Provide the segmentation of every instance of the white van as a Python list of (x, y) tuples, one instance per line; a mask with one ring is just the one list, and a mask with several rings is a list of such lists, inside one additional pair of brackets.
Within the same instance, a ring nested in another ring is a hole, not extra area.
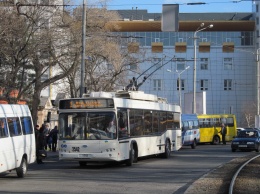
[(11, 171), (11, 170), (15, 169), (18, 177), (24, 177), (27, 171), (28, 164), (35, 162), (36, 158), (36, 151), (35, 136), (33, 124), (30, 111), (27, 105), (18, 105), (0, 104), (0, 173), (7, 171)]

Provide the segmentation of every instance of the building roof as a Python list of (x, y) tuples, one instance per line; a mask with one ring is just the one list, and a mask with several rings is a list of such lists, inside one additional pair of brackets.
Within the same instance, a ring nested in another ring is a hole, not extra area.
[[(254, 16), (253, 13), (248, 12), (242, 13), (243, 12), (239, 13), (179, 13), (179, 20), (182, 21), (199, 21), (203, 20), (212, 21), (219, 21), (217, 20), (226, 21), (241, 21), (246, 20), (246, 21), (250, 20), (254, 20)], [(126, 19), (133, 20), (151, 21), (152, 20), (157, 21), (161, 21), (161, 19), (162, 13), (148, 13), (147, 10), (116, 10), (117, 14), (118, 13), (122, 20)]]
[[(214, 25), (214, 27), (205, 29), (204, 31), (255, 31), (255, 27), (254, 14), (252, 13), (179, 13), (178, 31), (186, 32), (190, 31), (194, 32), (203, 22), (206, 26), (212, 24)], [(112, 21), (105, 26), (111, 31), (128, 32), (162, 32), (161, 26), (161, 13), (148, 13), (147, 10), (117, 10), (117, 12), (122, 19), (118, 21)]]
[(43, 96), (41, 96), (40, 99), (40, 103), (38, 107), (40, 108), (38, 109), (51, 109), (52, 108), (52, 104), (49, 97)]

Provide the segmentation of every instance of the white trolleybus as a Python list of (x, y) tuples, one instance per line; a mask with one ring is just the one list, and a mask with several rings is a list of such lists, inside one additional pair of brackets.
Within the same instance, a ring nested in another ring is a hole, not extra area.
[(107, 162), (112, 161), (123, 162), (130, 167), (140, 157), (151, 155), (158, 155), (169, 158), (171, 151), (176, 151), (180, 149), (182, 145), (181, 141), (180, 116), (180, 106), (168, 104), (165, 99), (159, 98), (153, 95), (138, 91), (121, 91), (116, 93), (95, 92), (81, 98), (73, 99), (64, 99), (59, 101), (59, 160), (70, 160), (79, 161), (79, 165), (83, 166), (90, 162)]
[(27, 105), (20, 105), (0, 104), (0, 173), (4, 173), (15, 169), (18, 177), (22, 177), (26, 176), (28, 164), (34, 163), (36, 158), (36, 154), (35, 135), (30, 111)]

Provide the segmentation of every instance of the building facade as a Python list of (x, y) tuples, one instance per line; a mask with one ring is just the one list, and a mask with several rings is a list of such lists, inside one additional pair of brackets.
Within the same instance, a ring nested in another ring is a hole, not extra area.
[[(194, 84), (196, 88), (196, 113), (218, 114), (229, 113), (235, 114), (237, 117), (238, 126), (250, 126), (254, 125), (254, 117), (257, 112), (257, 85), (256, 40), (255, 17), (254, 13), (179, 13), (179, 30), (176, 32), (162, 32), (161, 27), (162, 13), (149, 13), (145, 10), (117, 10), (122, 19), (118, 24), (121, 28), (119, 34), (127, 38), (126, 41), (128, 46), (123, 47), (133, 54), (140, 57), (140, 52), (143, 52), (141, 63), (133, 65), (129, 65), (129, 80), (133, 77), (139, 77), (137, 82), (141, 82), (144, 76), (148, 77), (139, 89), (149, 93), (158, 95), (167, 99), (171, 103), (181, 104), (183, 113), (189, 113), (193, 112), (193, 100)], [(203, 31), (195, 32), (200, 29), (203, 22), (205, 27), (212, 24), (214, 28), (207, 28)], [(194, 72), (196, 72), (196, 80), (194, 83)], [(196, 46), (194, 46), (194, 38), (196, 38)], [(196, 58), (196, 69), (194, 60)], [(202, 103), (206, 107), (201, 107)], [(194, 51), (196, 48), (196, 56)], [(199, 95), (203, 93), (206, 95)]]

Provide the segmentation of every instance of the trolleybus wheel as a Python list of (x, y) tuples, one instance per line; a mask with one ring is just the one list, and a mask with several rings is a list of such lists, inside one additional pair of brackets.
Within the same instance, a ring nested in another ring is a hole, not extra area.
[(129, 158), (126, 162), (127, 167), (128, 166), (132, 166), (133, 163), (135, 159), (135, 151), (132, 143), (131, 146), (129, 153)]
[(191, 148), (194, 149), (196, 148), (197, 142), (196, 144), (196, 140), (195, 138), (192, 144), (191, 143)]
[(27, 165), (27, 160), (24, 158), (22, 158), (20, 166), (17, 168), (16, 169), (17, 176), (20, 178), (22, 178), (26, 175), (27, 171), (28, 163)]
[(165, 146), (165, 153), (163, 154), (164, 158), (169, 158), (171, 153), (171, 146), (168, 139), (167, 141), (166, 139)]
[(237, 149), (232, 149), (232, 152), (235, 152), (236, 150)]
[(258, 145), (257, 149), (254, 151), (259, 152), (260, 148), (260, 145)]

